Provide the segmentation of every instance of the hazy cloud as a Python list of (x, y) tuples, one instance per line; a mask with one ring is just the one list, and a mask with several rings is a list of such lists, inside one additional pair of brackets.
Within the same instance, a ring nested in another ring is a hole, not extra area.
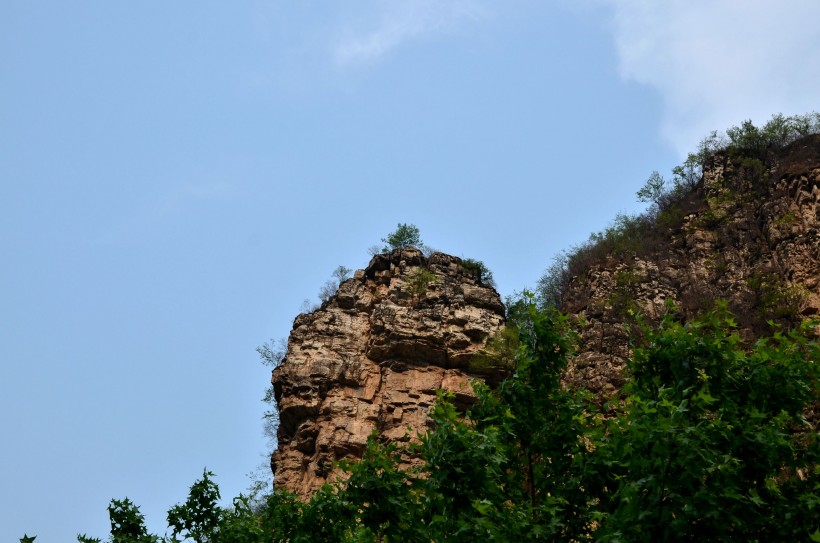
[(815, 0), (791, 0), (780, 2), (765, 0), (668, 0), (661, 2), (642, 0), (605, 0), (613, 11), (613, 28), (622, 78), (655, 87), (662, 96), (664, 107), (661, 132), (681, 153), (691, 150), (694, 144), (711, 130), (720, 130), (749, 118), (757, 122), (767, 120), (773, 113), (796, 114), (818, 109), (817, 97), (820, 80), (820, 4)]
[(367, 16), (360, 10), (351, 16), (340, 38), (333, 44), (333, 56), (336, 64), (341, 66), (376, 61), (408, 42), (428, 35), (449, 31), (464, 23), (477, 20), (485, 16), (486, 10), (478, 0), (383, 0), (369, 3), (370, 9), (366, 10)]

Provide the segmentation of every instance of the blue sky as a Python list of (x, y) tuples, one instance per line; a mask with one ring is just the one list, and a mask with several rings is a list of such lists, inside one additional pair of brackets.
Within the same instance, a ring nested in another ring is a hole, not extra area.
[(152, 530), (163, 533), (167, 508), (179, 502), (205, 466), (216, 473), (226, 499), (242, 491), (268, 451), (260, 420), (268, 371), (258, 363), (255, 346), (287, 334), (304, 298), (312, 299), (336, 266), (364, 267), (368, 250), (401, 221), (417, 224), (428, 246), (486, 261), (504, 295), (532, 285), (554, 256), (607, 224), (617, 212), (638, 210), (634, 194), (654, 169), (666, 174), (709, 131), (751, 119), (816, 110), (820, 75), (820, 4), (810, 0), (779, 3), (732, 0), (645, 1), (419, 0), (192, 2), (135, 2), (8, 0), (0, 4), (0, 426), (0, 541), (14, 541), (28, 531), (42, 541), (71, 541), (79, 531), (102, 537), (108, 532), (107, 502), (127, 495), (142, 507)]

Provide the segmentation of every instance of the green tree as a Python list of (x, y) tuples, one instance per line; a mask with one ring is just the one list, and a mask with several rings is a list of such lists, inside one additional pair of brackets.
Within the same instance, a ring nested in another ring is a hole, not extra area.
[[(553, 310), (539, 311), (531, 295), (527, 295), (514, 303), (510, 311), (510, 327), (482, 358), (498, 357), (498, 366), (514, 365), (509, 377), (495, 388), (475, 382), (477, 401), (465, 415), (459, 412), (448, 396), (440, 396), (432, 412), (433, 430), (423, 435), (417, 450), (426, 462), (416, 483), (426, 535), (418, 541), (563, 541), (580, 539), (588, 523), (585, 514), (588, 499), (580, 479), (584, 459), (587, 454), (583, 439), (583, 412), (581, 398), (561, 387), (560, 378), (565, 368), (572, 340), (566, 319)], [(511, 341), (508, 331), (513, 330), (519, 339)]]
[(341, 283), (349, 278), (352, 271), (353, 270), (342, 265), (340, 265), (333, 271), (331, 279), (327, 281), (320, 290), (318, 296), (321, 302), (323, 303), (327, 301), (336, 294)]
[[(122, 500), (112, 499), (108, 507), (109, 517), (111, 525), (109, 543), (159, 543), (160, 538), (155, 535), (149, 534), (144, 519), (144, 515), (140, 512), (139, 507), (126, 497)], [(76, 537), (80, 543), (101, 543), (101, 539), (89, 537), (83, 534)]]
[(526, 537), (532, 540), (565, 541), (579, 538), (587, 522), (585, 515), (587, 498), (580, 479), (581, 469), (588, 452), (584, 443), (583, 417), (585, 401), (583, 396), (564, 388), (561, 383), (574, 342), (568, 319), (553, 309), (539, 310), (532, 295), (527, 292), (511, 306), (509, 325), (518, 328), (519, 346), (513, 374), (494, 390), (478, 384), (479, 401), (470, 413), (478, 430), (496, 428), (508, 454), (503, 469), (508, 500), (516, 505), (518, 524), (508, 537)]
[(384, 541), (407, 542), (422, 540), (424, 532), (420, 516), (421, 509), (418, 500), (418, 481), (412, 472), (400, 469), (401, 453), (396, 443), (379, 444), (378, 433), (374, 431), (369, 437), (361, 461), (353, 462), (342, 461), (341, 466), (349, 475), (343, 486), (344, 501), (349, 504), (352, 515), (352, 534), (367, 541)]
[(595, 462), (601, 478), (592, 477), (586, 486), (599, 492), (601, 508), (599, 512), (600, 527), (595, 536), (602, 541), (804, 541), (818, 526), (817, 432), (803, 417), (803, 412), (817, 396), (816, 359), (820, 353), (816, 343), (808, 339), (807, 329), (772, 336), (747, 347), (734, 330), (735, 324), (724, 303), (718, 309), (701, 319), (684, 325), (667, 316), (657, 331), (647, 330), (648, 345), (636, 350), (629, 367), (632, 374), (623, 414), (609, 422), (596, 447)]
[(419, 228), (412, 224), (399, 223), (396, 230), (392, 232), (380, 241), (386, 244), (383, 248), (383, 252), (411, 246), (418, 248), (423, 248), (423, 243), (420, 238)]
[(342, 265), (340, 265), (333, 271), (332, 275), (334, 279), (341, 283), (350, 278), (353, 270)]
[(355, 541), (352, 536), (356, 528), (351, 504), (345, 498), (344, 491), (339, 487), (326, 484), (312, 496), (309, 502), (300, 508), (298, 514), (294, 519), (296, 523), (294, 528), (290, 533), (290, 538), (282, 541), (291, 541), (295, 543), (331, 543)]
[[(264, 535), (261, 541), (267, 542), (294, 542), (298, 541), (297, 533), (300, 529), (300, 525), (304, 504), (295, 496), (286, 492), (275, 490), (267, 496), (262, 505), (256, 513), (261, 528)], [(304, 542), (310, 540), (303, 537)]]
[(191, 539), (197, 543), (205, 543), (215, 541), (218, 533), (221, 521), (221, 510), (218, 505), (220, 494), (218, 486), (212, 479), (215, 474), (203, 469), (203, 478), (194, 482), (190, 488), (189, 495), (185, 503), (173, 506), (168, 512), (167, 518), (168, 524), (172, 529), (174, 538), (181, 534), (187, 539)]
[(653, 171), (642, 188), (637, 193), (638, 199), (640, 202), (653, 203), (657, 205), (661, 205), (662, 197), (665, 191), (667, 183), (663, 176), (658, 171)]
[(269, 366), (273, 369), (276, 369), (281, 363), (287, 352), (287, 338), (280, 338), (275, 341), (272, 337), (271, 340), (256, 348), (256, 352), (259, 354), (261, 362), (265, 365)]
[(251, 498), (241, 495), (233, 499), (233, 507), (222, 511), (218, 533), (218, 537), (214, 541), (229, 543), (261, 543), (265, 541), (266, 531), (259, 517), (253, 508)]
[(421, 513), (430, 540), (443, 541), (491, 540), (488, 525), (503, 517), (504, 503), (504, 480), (503, 467), (507, 458), (497, 428), (486, 428), (479, 430), (464, 419), (447, 396), (440, 394), (431, 414), (435, 429), (422, 436), (418, 450), (425, 462), (420, 482), (422, 486)]

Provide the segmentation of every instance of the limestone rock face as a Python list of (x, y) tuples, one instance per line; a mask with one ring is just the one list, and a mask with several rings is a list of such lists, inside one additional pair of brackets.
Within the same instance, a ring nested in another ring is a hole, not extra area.
[(456, 403), (466, 407), (474, 400), (470, 381), (479, 376), (470, 370), (470, 359), (504, 323), (504, 308), (496, 290), (480, 283), (474, 272), (464, 267), (459, 258), (435, 252), (428, 259), (417, 249), (408, 248), (374, 256), (367, 268), (341, 284), (336, 295), (315, 311), (299, 315), (294, 321), (286, 356), (271, 377), (279, 409), (278, 448), (271, 457), (275, 486), (306, 497), (334, 476), (332, 465), (340, 459), (361, 457), (368, 435), (375, 430), (388, 439), (405, 440), (425, 429), (438, 388), (454, 392)]
[(726, 300), (738, 319), (741, 333), (751, 340), (769, 329), (767, 321), (786, 323), (820, 315), (820, 136), (811, 136), (789, 145), (775, 157), (769, 169), (759, 174), (742, 161), (718, 154), (705, 169), (703, 180), (675, 212), (681, 214), (674, 223), (631, 254), (612, 256), (590, 267), (586, 273), (574, 277), (567, 288), (562, 309), (585, 319), (580, 348), (565, 377), (568, 386), (582, 386), (605, 399), (624, 385), (623, 367), (630, 354), (630, 337), (638, 332), (631, 315), (641, 313), (650, 323), (661, 318), (668, 302), (674, 303), (686, 319), (709, 307), (718, 299)]

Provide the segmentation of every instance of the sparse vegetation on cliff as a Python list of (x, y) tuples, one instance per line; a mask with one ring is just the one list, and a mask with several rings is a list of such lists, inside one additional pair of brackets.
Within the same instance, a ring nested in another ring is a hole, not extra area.
[[(596, 265), (601, 265), (609, 258), (621, 259), (649, 254), (668, 245), (679, 232), (687, 214), (699, 212), (695, 225), (705, 229), (714, 229), (726, 222), (728, 209), (745, 201), (753, 200), (755, 192), (759, 192), (768, 180), (768, 174), (779, 152), (787, 145), (805, 136), (820, 133), (820, 113), (787, 117), (777, 113), (762, 127), (757, 127), (750, 120), (726, 130), (725, 137), (713, 132), (701, 141), (696, 152), (689, 154), (686, 160), (672, 170), (672, 179), (667, 179), (657, 172), (653, 172), (637, 194), (639, 201), (651, 204), (644, 213), (632, 215), (619, 214), (603, 232), (593, 233), (587, 241), (557, 256), (538, 281), (536, 289), (539, 301), (544, 306), (562, 307), (567, 289), (573, 278), (582, 276)], [(738, 168), (731, 186), (722, 186), (720, 194), (699, 199), (693, 194), (700, 183), (707, 164), (714, 161), (716, 156), (727, 156)], [(698, 209), (702, 199), (710, 204), (706, 209)]]
[[(274, 389), (271, 383), (266, 388), (262, 401), (266, 404), (266, 409), (263, 415), (263, 428), (264, 434), (270, 441), (273, 447), (276, 448), (277, 438), (276, 436), (279, 423), (279, 412), (276, 403)], [(274, 370), (279, 366), (285, 357), (287, 352), (287, 341), (284, 337), (277, 340), (272, 339), (256, 349), (262, 363)]]
[(477, 280), (482, 284), (495, 287), (495, 282), (492, 273), (483, 261), (477, 260), (470, 258), (466, 258), (462, 260), (462, 266), (474, 273)]
[(353, 270), (342, 265), (340, 265), (333, 271), (332, 276), (321, 288), (318, 296), (321, 303), (325, 303), (336, 294), (341, 283), (351, 277), (351, 274)]
[(415, 303), (418, 303), (425, 295), (431, 285), (435, 283), (436, 277), (434, 273), (422, 267), (418, 267), (410, 275), (408, 285), (409, 283), (409, 291)]

